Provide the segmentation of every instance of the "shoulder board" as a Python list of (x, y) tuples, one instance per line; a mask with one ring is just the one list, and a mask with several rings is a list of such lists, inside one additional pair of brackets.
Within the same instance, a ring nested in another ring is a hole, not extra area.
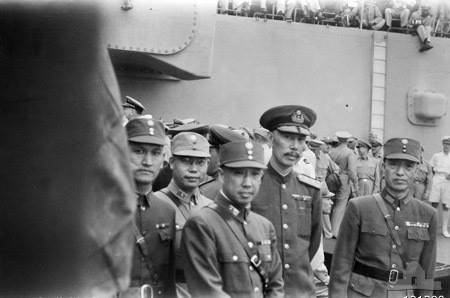
[(301, 175), (297, 175), (297, 179), (301, 182), (309, 186), (313, 187), (317, 189), (320, 189), (321, 187), (321, 182), (311, 177), (307, 176), (303, 174), (299, 174)]

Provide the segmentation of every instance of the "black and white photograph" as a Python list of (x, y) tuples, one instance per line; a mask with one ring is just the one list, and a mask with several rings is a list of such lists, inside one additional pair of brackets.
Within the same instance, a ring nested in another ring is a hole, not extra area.
[(0, 148), (0, 298), (347, 298), (362, 297), (389, 298), (450, 298), (450, 0), (0, 0), (0, 111), (2, 144)]

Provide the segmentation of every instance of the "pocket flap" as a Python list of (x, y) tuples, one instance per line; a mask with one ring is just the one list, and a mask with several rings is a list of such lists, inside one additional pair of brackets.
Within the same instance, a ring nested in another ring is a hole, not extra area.
[(375, 283), (371, 278), (361, 275), (354, 273), (352, 273), (350, 283), (350, 287), (356, 292), (368, 297), (371, 297), (375, 287)]
[(361, 227), (361, 232), (385, 236), (386, 235), (388, 234), (387, 227), (384, 221), (380, 223), (376, 222), (362, 222)]
[(163, 241), (167, 241), (172, 239), (172, 232), (171, 234), (172, 228), (171, 230), (170, 224), (164, 223), (165, 224), (161, 224), (157, 225), (157, 231), (160, 237), (160, 240)]
[(420, 241), (428, 241), (430, 240), (430, 236), (428, 230), (429, 229), (417, 227), (407, 227), (407, 231), (408, 239)]
[(218, 258), (219, 262), (226, 263), (248, 263), (248, 258), (246, 254), (242, 254), (238, 252), (234, 253), (220, 253), (218, 256)]

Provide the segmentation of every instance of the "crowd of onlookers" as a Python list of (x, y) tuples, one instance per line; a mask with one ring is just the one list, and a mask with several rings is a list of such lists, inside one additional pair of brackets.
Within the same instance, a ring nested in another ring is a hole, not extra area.
[(417, 34), (422, 44), (421, 51), (432, 49), (430, 36), (450, 37), (450, 1), (440, 0), (432, 2), (425, 0), (334, 0), (218, 0), (218, 13), (268, 19), (284, 20), (290, 22), (297, 22), (348, 27), (354, 27), (372, 30), (379, 30)]

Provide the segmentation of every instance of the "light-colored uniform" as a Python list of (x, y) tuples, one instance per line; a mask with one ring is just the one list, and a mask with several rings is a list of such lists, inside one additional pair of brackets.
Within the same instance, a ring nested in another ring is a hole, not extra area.
[(361, 157), (358, 158), (356, 164), (357, 171), (358, 183), (359, 192), (360, 196), (368, 195), (379, 192), (380, 180), (379, 161), (369, 156), (364, 159)]
[(439, 202), (441, 201), (449, 207), (450, 207), (450, 180), (445, 177), (450, 174), (450, 153), (446, 155), (442, 152), (433, 154), (429, 164), (433, 167), (434, 175), (432, 180), (432, 184), (430, 196), (430, 202)]

